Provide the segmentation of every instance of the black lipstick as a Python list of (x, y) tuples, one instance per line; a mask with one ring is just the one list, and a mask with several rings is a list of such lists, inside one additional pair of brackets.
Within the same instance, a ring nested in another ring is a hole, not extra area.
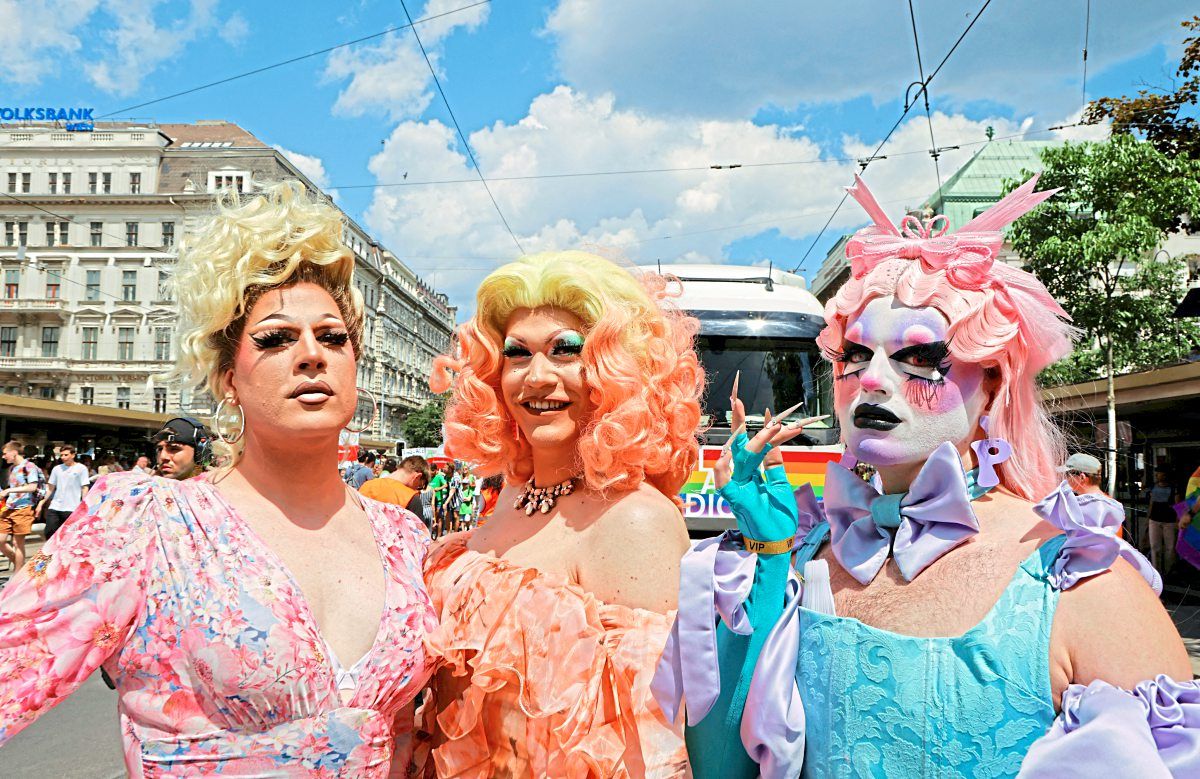
[(890, 411), (879, 405), (863, 403), (856, 407), (853, 414), (853, 422), (856, 427), (862, 429), (870, 429), (884, 431), (890, 431), (900, 424), (900, 418)]

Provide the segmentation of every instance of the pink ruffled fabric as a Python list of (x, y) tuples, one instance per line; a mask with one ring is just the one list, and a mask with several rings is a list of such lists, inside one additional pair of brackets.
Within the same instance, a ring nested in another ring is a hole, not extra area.
[(1064, 693), (1062, 711), (1047, 734), (1032, 746), (1022, 765), (1019, 777), (1055, 779), (1066, 776), (1119, 778), (1200, 777), (1200, 688), (1194, 680), (1180, 682), (1161, 675), (1138, 685), (1130, 692), (1101, 681), (1095, 681), (1088, 685), (1070, 685)]
[(674, 616), (606, 604), (566, 580), (466, 549), (468, 533), (448, 540), (428, 557), (425, 579), (442, 625), (426, 639), (427, 650), (443, 664), (424, 711), (425, 729), (435, 745), (432, 753), (438, 777), (538, 776), (569, 777), (682, 777), (691, 776), (680, 727), (669, 725), (651, 696), (650, 683)]

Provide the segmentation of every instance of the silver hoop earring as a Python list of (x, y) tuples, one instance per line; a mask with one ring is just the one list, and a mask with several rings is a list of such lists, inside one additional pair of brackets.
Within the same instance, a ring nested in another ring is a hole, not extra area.
[(235, 403), (229, 404), (239, 408), (240, 426), (236, 436), (231, 436), (227, 437), (220, 429), (220, 422), (222, 410), (225, 404), (231, 400), (227, 397), (223, 397), (218, 404), (213, 416), (213, 432), (217, 438), (227, 445), (233, 445), (240, 441), (244, 435), (246, 422), (244, 414), (240, 410), (240, 405)]
[(356, 431), (346, 426), (345, 429), (351, 433), (356, 434), (360, 434), (368, 430), (374, 422), (378, 411), (378, 403), (373, 392), (365, 388), (356, 387), (356, 391), (360, 393), (366, 393), (371, 400), (373, 408), (372, 413), (366, 425)]

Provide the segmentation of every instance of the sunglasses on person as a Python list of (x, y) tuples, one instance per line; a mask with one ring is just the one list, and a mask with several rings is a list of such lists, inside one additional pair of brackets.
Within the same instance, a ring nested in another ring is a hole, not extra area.
[(1076, 470), (1068, 470), (1067, 475), (1075, 477), (1086, 477), (1096, 475), (1094, 474), (1080, 471)]

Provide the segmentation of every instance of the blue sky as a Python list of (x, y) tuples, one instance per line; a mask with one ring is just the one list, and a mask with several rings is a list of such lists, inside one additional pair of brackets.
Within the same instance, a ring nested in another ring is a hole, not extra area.
[[(472, 0), (412, 0), (413, 18), (447, 14), (417, 27), (484, 174), (491, 178), (585, 172), (699, 167), (691, 171), (493, 182), (492, 191), (524, 250), (593, 247), (636, 262), (723, 261), (794, 266), (808, 249), (863, 157), (880, 141), (902, 111), (904, 88), (919, 78), (906, 1), (856, 0), (818, 6), (785, 0), (733, 4), (714, 0), (495, 2), (470, 7)], [(345, 210), (467, 311), (477, 279), (517, 251), (479, 183), (417, 185), (475, 177), (408, 29), (208, 89), (136, 109), (140, 103), (404, 24), (399, 0), (244, 2), (217, 0), (0, 0), (0, 104), (94, 105), (97, 114), (175, 123), (218, 118), (236, 122), (285, 153), (337, 199)], [(1104, 130), (1043, 131), (1079, 116), (1085, 0), (994, 0), (929, 87), (938, 146), (971, 144), (942, 158), (943, 178), (968, 159), (991, 125), (999, 136), (1027, 133), (1030, 139), (1097, 137)], [(1141, 82), (1166, 85), (1178, 60), (1188, 2), (1141, 0), (1135, 19), (1121, 0), (1092, 0), (1087, 96), (1133, 92)], [(912, 111), (864, 177), (891, 211), (917, 205), (936, 188), (927, 121), (921, 108)], [(931, 73), (978, 9), (980, 3), (916, 0), (923, 66)], [(863, 222), (852, 205), (841, 210), (803, 268), (811, 275), (836, 237)], [(715, 172), (708, 165), (730, 163), (747, 167)]]

